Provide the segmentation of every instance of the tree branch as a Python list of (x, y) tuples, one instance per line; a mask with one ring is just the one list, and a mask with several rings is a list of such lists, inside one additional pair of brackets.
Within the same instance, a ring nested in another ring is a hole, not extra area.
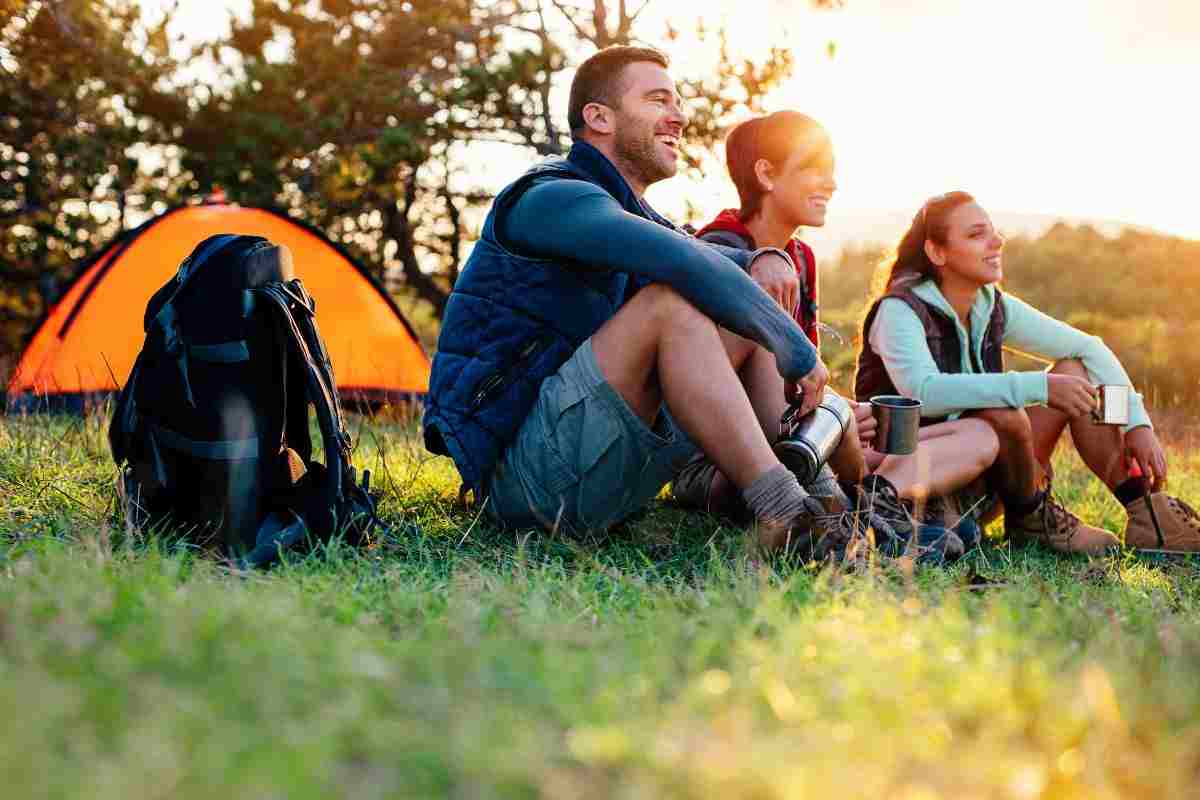
[(645, 9), (651, 4), (652, 0), (644, 0), (641, 6), (628, 17), (629, 23), (632, 26)]
[(594, 35), (588, 33), (579, 23), (575, 17), (574, 10), (570, 10), (561, 0), (550, 0), (556, 9), (563, 15), (575, 30), (578, 36), (583, 39), (590, 41), (596, 41)]
[(415, 242), (409, 215), (415, 202), (417, 191), (416, 169), (412, 169), (405, 178), (403, 208), (396, 202), (390, 202), (385, 207), (385, 218), (388, 235), (397, 243), (398, 253), (407, 285), (417, 292), (418, 296), (432, 304), (438, 319), (442, 317), (449, 293), (421, 269), (415, 253)]

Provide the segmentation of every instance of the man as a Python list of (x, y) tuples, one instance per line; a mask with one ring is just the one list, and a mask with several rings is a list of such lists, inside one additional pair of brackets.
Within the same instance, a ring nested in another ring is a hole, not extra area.
[(568, 116), (574, 144), (567, 158), (552, 158), (532, 168), (499, 194), (446, 307), (424, 422), (426, 446), (433, 452), (452, 455), (465, 483), (498, 522), (593, 531), (614, 525), (650, 501), (700, 448), (744, 494), (761, 545), (770, 551), (841, 530), (826, 528), (822, 509), (775, 456), (767, 431), (778, 422), (780, 379), (788, 400), (801, 396), (803, 414), (819, 404), (829, 374), (803, 331), (759, 284), (779, 293), (782, 281), (795, 288), (795, 267), (779, 249), (744, 251), (702, 243), (678, 231), (642, 200), (647, 186), (675, 174), (686, 116), (668, 70), (668, 59), (657, 50), (621, 46), (599, 51), (581, 65), (571, 87)]

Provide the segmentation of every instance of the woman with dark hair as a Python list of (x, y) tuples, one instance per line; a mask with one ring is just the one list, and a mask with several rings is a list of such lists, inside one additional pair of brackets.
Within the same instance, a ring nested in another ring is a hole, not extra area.
[[(789, 310), (814, 343), (818, 345), (817, 272), (812, 250), (795, 236), (802, 226), (824, 226), (828, 202), (836, 190), (832, 143), (823, 126), (799, 112), (784, 111), (746, 121), (731, 130), (725, 144), (728, 171), (739, 193), (740, 207), (723, 211), (697, 234), (704, 240), (740, 248), (775, 247), (786, 250), (797, 269), (790, 282), (758, 281), (785, 309)], [(873, 497), (873, 509), (904, 536), (911, 535), (911, 511), (929, 498), (947, 495), (976, 479), (992, 462), (999, 444), (989, 425), (977, 420), (962, 420), (924, 428), (915, 456), (884, 456), (870, 449), (876, 425), (867, 404), (850, 402), (855, 408), (857, 435), (848, 439), (831, 459), (832, 472), (845, 483), (862, 481), (863, 496)], [(728, 481), (710, 464), (695, 462), (676, 483), (676, 494), (687, 503), (703, 502), (709, 509), (722, 510), (723, 499), (736, 497)], [(925, 517), (941, 525), (944, 518), (941, 504), (930, 503)], [(960, 529), (965, 538), (974, 539), (978, 528)], [(947, 555), (962, 547), (952, 542), (946, 547)], [(834, 483), (829, 470), (822, 474), (827, 483)]]
[[(1101, 425), (1092, 421), (1098, 383), (1131, 386), (1130, 378), (1110, 349), (1099, 339), (1052, 318), (1000, 289), (1003, 241), (985, 210), (966, 192), (953, 192), (930, 199), (917, 213), (891, 260), (883, 262), (875, 298), (866, 315), (856, 378), (857, 397), (896, 392), (920, 399), (925, 423), (966, 415), (990, 425), (999, 438), (999, 452), (989, 480), (1005, 509), (1005, 529), (1013, 542), (1034, 541), (1059, 552), (1099, 552), (1120, 543), (1113, 533), (1087, 525), (1055, 501), (1050, 490), (1050, 455), (1066, 426), (1081, 458), (1125, 507), (1129, 516), (1124, 538), (1131, 547), (1193, 551), (1200, 550), (1200, 520), (1188, 505), (1162, 492), (1168, 462), (1139, 394), (1131, 390), (1129, 423), (1123, 426)], [(1002, 346), (1044, 357), (1054, 364), (1048, 371), (1003, 372)]]

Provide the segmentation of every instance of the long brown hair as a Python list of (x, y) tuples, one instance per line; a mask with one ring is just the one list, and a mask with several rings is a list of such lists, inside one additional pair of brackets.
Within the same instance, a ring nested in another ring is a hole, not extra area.
[(939, 268), (929, 259), (924, 244), (928, 240), (944, 245), (947, 239), (949, 215), (958, 207), (974, 201), (973, 196), (963, 191), (952, 191), (930, 199), (918, 210), (909, 228), (902, 237), (894, 250), (883, 258), (876, 269), (872, 282), (868, 310), (877, 299), (893, 289), (908, 286), (914, 286), (926, 280), (940, 281)]

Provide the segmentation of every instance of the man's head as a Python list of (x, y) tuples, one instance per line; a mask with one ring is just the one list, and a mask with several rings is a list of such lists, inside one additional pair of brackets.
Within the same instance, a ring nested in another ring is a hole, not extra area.
[(688, 120), (667, 69), (669, 62), (664, 54), (654, 49), (623, 46), (615, 46), (596, 52), (579, 67), (571, 87), (568, 118), (573, 137), (590, 143), (610, 158), (639, 194), (651, 183), (675, 175), (682, 131)]

